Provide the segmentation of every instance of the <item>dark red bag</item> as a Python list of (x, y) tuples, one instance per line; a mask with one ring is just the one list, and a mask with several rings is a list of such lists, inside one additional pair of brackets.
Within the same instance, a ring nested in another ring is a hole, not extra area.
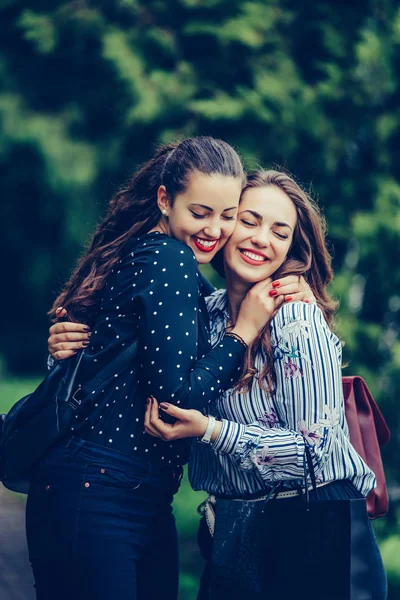
[(387, 513), (389, 503), (385, 477), (380, 450), (390, 439), (390, 431), (364, 380), (358, 376), (343, 377), (343, 387), (346, 419), (349, 427), (350, 441), (355, 449), (375, 474), (377, 481), (377, 487), (371, 491), (367, 498), (367, 507), (370, 518), (377, 518)]

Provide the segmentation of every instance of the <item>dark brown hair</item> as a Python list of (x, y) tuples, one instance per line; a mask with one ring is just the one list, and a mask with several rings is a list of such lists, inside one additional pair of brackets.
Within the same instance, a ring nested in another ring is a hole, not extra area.
[[(325, 243), (326, 223), (317, 205), (312, 199), (295, 181), (292, 177), (285, 173), (272, 170), (257, 170), (248, 175), (247, 183), (243, 190), (242, 195), (249, 189), (261, 187), (275, 186), (282, 190), (294, 204), (297, 214), (297, 220), (289, 253), (285, 261), (273, 276), (274, 280), (289, 275), (302, 275), (310, 286), (329, 326), (332, 327), (334, 314), (337, 307), (337, 302), (331, 298), (326, 289), (333, 276), (331, 265), (331, 258)], [(274, 360), (271, 339), (270, 321), (263, 329), (247, 350), (242, 375), (237, 385), (238, 390), (247, 390), (254, 376), (258, 376), (260, 386), (271, 391), (275, 383)], [(261, 371), (258, 375), (255, 366), (255, 358), (262, 348), (267, 358)], [(223, 259), (221, 250), (212, 263), (220, 275)]]
[(220, 174), (246, 180), (240, 158), (234, 149), (224, 141), (204, 136), (184, 140), (177, 144), (169, 144), (161, 146), (150, 161), (140, 168), (122, 188), (111, 199), (107, 214), (97, 227), (87, 252), (82, 256), (64, 289), (56, 299), (49, 313), (54, 316), (56, 309), (61, 306), (67, 309), (70, 320), (92, 324), (105, 280), (120, 257), (125, 243), (131, 237), (146, 233), (156, 226), (160, 219), (160, 211), (157, 204), (157, 192), (160, 185), (165, 185), (169, 199), (172, 205), (176, 195), (185, 191), (191, 174), (197, 171), (204, 174)]

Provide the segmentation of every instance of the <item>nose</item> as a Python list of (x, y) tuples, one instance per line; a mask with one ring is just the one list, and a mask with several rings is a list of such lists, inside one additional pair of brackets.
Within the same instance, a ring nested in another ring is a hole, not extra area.
[(214, 223), (202, 229), (204, 230), (205, 235), (213, 239), (219, 239), (221, 236), (221, 228), (218, 224)]
[(251, 239), (252, 243), (256, 246), (260, 248), (264, 248), (269, 247), (270, 243), (269, 236), (269, 232), (264, 230), (257, 230), (259, 231), (255, 232)]

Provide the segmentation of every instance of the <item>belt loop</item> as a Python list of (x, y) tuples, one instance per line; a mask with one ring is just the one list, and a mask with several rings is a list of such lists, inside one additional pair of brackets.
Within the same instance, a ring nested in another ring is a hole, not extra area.
[(267, 504), (270, 500), (275, 498), (279, 492), (279, 488), (281, 487), (281, 482), (277, 483), (275, 483), (270, 490), (266, 498), (263, 502), (263, 507), (261, 512), (264, 513), (265, 508)]
[[(86, 442), (86, 440), (80, 439), (76, 441), (76, 446), (73, 450), (69, 458), (70, 462), (75, 457), (78, 452)], [(69, 441), (69, 443), (71, 442), (73, 438)]]

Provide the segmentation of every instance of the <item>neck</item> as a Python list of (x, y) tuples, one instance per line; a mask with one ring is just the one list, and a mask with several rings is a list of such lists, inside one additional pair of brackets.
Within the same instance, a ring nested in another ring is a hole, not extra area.
[(253, 285), (254, 284), (246, 282), (236, 277), (232, 272), (226, 272), (226, 283), (230, 318), (233, 326), (236, 323), (238, 316), (241, 304), (246, 295)]
[(168, 222), (168, 220), (163, 217), (162, 217), (155, 227), (154, 227), (147, 233), (158, 232), (171, 236), (170, 228)]

